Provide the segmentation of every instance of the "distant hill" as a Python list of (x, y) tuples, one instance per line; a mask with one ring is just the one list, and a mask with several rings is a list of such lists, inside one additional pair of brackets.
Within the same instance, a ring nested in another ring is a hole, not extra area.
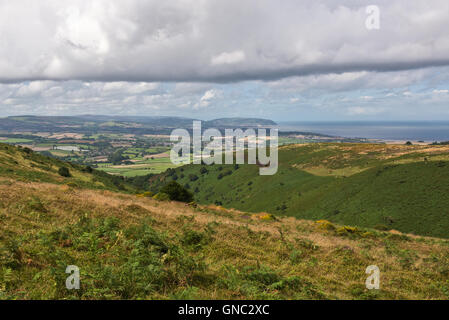
[(274, 121), (270, 120), (254, 118), (223, 118), (207, 121), (205, 121), (205, 125), (208, 127), (226, 128), (226, 127), (230, 128), (239, 127), (250, 127), (275, 126), (276, 124)]
[(255, 165), (215, 165), (211, 166), (189, 165), (174, 169), (152, 178), (151, 186), (155, 192), (159, 186), (173, 179), (184, 185), (188, 186), (200, 203), (214, 203), (230, 208), (253, 212), (264, 211), (278, 215), (286, 215), (309, 219), (327, 219), (331, 221), (355, 226), (374, 227), (388, 230), (393, 229), (416, 234), (449, 238), (449, 146), (415, 146), (371, 144), (322, 144), (318, 143), (299, 146), (287, 146), (279, 149), (279, 172), (272, 176), (259, 176), (259, 168)]
[[(122, 133), (145, 134), (169, 134), (174, 128), (192, 128), (192, 124), (195, 119), (179, 117), (147, 116), (115, 116), (93, 115), (67, 116), (25, 116), (15, 116), (4, 118), (0, 118), (0, 132), (8, 133), (19, 132), (65, 132), (90, 133), (105, 132)], [(264, 119), (242, 118), (224, 118), (208, 121), (201, 121), (204, 128), (214, 127), (219, 128), (236, 128), (263, 127), (277, 125), (273, 121)]]

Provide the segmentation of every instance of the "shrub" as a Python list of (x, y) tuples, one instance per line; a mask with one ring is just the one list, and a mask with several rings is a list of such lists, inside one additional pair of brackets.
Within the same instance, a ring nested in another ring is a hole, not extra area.
[(58, 173), (60, 176), (67, 177), (71, 177), (71, 175), (69, 169), (66, 167), (61, 167), (60, 169), (59, 167)]
[(194, 181), (198, 180), (198, 176), (194, 174), (189, 174), (189, 179), (190, 181)]
[(178, 183), (174, 181), (172, 181), (163, 187), (159, 192), (167, 194), (170, 200), (184, 202), (192, 202), (193, 200), (193, 194), (191, 193), (185, 188)]
[(88, 173), (92, 173), (93, 172), (93, 168), (90, 166), (88, 166), (84, 168), (83, 171)]
[(289, 257), (289, 259), (292, 264), (296, 264), (300, 262), (302, 257), (302, 252), (300, 250), (296, 250), (296, 249), (292, 251)]
[(153, 197), (154, 194), (150, 191), (147, 191), (143, 193), (143, 196), (146, 197)]
[(272, 214), (266, 213), (264, 214), (259, 216), (259, 219), (262, 220), (276, 220), (275, 216)]
[(153, 195), (153, 199), (160, 201), (167, 201), (171, 200), (168, 194), (161, 192), (157, 193), (154, 197)]
[(205, 236), (203, 233), (193, 230), (186, 229), (184, 232), (181, 240), (183, 244), (187, 245), (194, 246), (200, 245), (203, 241)]
[(342, 235), (355, 234), (360, 232), (360, 230), (356, 227), (347, 226), (343, 226), (338, 228), (337, 228), (336, 232), (338, 233), (336, 234)]
[(320, 220), (316, 221), (316, 225), (317, 224), (319, 229), (327, 230), (332, 231), (330, 230), (335, 230), (335, 226), (330, 222), (326, 220)]
[(166, 170), (166, 174), (167, 176), (171, 176), (175, 174), (175, 170), (171, 168), (170, 168)]
[(281, 277), (275, 272), (269, 268), (263, 266), (259, 268), (249, 267), (245, 267), (243, 271), (244, 277), (246, 280), (253, 281), (260, 284), (265, 285), (270, 285), (277, 282), (281, 280)]
[(71, 188), (78, 188), (79, 186), (78, 184), (72, 181), (71, 181), (66, 184), (66, 185)]
[(208, 172), (207, 168), (203, 166), (202, 166), (200, 170), (200, 173), (203, 174), (207, 174)]

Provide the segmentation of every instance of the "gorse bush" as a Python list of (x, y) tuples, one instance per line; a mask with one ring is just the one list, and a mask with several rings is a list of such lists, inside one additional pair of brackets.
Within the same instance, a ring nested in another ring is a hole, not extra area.
[(153, 199), (160, 201), (167, 201), (171, 200), (168, 194), (161, 192), (157, 193), (154, 197), (153, 195)]

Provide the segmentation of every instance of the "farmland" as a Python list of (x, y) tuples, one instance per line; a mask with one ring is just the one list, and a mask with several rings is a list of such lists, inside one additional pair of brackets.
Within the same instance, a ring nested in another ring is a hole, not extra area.
[[(110, 174), (126, 177), (142, 176), (161, 173), (168, 169), (178, 167), (170, 162), (169, 153), (173, 144), (170, 140), (170, 134), (173, 129), (180, 128), (191, 129), (193, 119), (170, 117), (119, 117), (97, 116), (62, 117), (41, 117), (24, 116), (18, 117), (0, 118), (0, 142), (7, 143), (28, 148), (39, 153), (74, 163), (87, 165)], [(364, 139), (349, 139), (338, 137), (333, 137), (312, 133), (285, 132), (280, 134), (279, 145), (298, 143), (329, 142), (360, 142)], [(276, 124), (270, 120), (238, 118), (227, 118), (201, 122), (204, 128), (215, 126), (219, 128), (245, 128), (253, 126), (267, 128)]]

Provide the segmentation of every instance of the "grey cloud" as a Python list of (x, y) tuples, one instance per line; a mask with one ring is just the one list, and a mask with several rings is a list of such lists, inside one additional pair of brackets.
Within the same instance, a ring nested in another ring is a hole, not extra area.
[(0, 1), (0, 82), (9, 83), (31, 80), (58, 80), (156, 82), (171, 81), (194, 82), (235, 82), (247, 80), (261, 80), (270, 81), (295, 76), (366, 71), (383, 72), (407, 70), (449, 65), (449, 2), (445, 0), (418, 0), (376, 1), (381, 11), (381, 30), (370, 31), (365, 28), (365, 1), (305, 0), (300, 2), (292, 0), (275, 1), (263, 0), (240, 1), (234, 0), (221, 1), (217, 0), (166, 1), (72, 0), (65, 1), (43, 0), (36, 2), (17, 0), (13, 1)]

